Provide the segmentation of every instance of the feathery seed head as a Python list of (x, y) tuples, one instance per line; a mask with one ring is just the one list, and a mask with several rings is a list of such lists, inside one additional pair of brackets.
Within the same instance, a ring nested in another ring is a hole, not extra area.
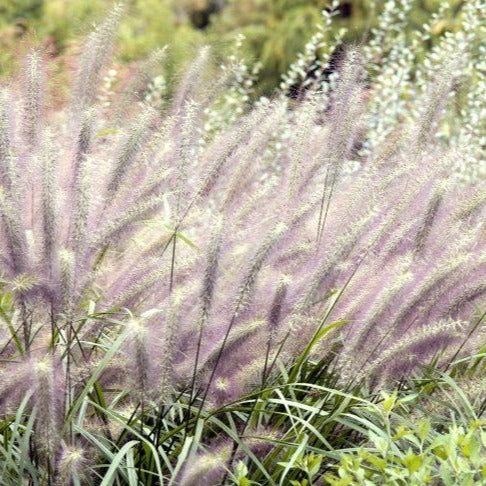
[[(314, 347), (325, 359), (335, 338), (340, 347), (337, 362), (349, 377), (357, 373), (368, 380), (397, 376), (445, 348), (444, 356), (451, 356), (461, 339), (466, 341), (460, 352), (471, 350), (482, 334), (478, 329), (469, 336), (475, 310), (484, 300), (485, 251), (484, 224), (485, 198), (481, 179), (459, 185), (452, 168), (467, 153), (468, 165), (479, 165), (484, 158), (484, 117), (474, 103), (485, 95), (473, 79), (481, 79), (481, 68), (446, 62), (466, 39), (476, 47), (482, 39), (458, 26), (457, 32), (443, 39), (429, 53), (401, 35), (395, 41), (382, 22), (371, 34), (371, 46), (347, 49), (338, 65), (329, 67), (330, 45), (308, 52), (326, 52), (316, 72), (324, 75), (291, 99), (285, 93), (235, 111), (214, 129), (211, 118), (227, 100), (227, 77), (210, 84), (202, 82), (209, 60), (209, 49), (202, 50), (161, 112), (128, 96), (105, 108), (97, 99), (98, 82), (108, 62), (122, 8), (117, 7), (86, 42), (73, 86), (71, 106), (47, 113), (44, 101), (43, 61), (38, 53), (28, 55), (23, 83), (0, 90), (0, 269), (12, 310), (0, 329), (2, 381), (0, 404), (19, 401), (13, 383), (23, 380), (41, 400), (38, 430), (51, 436), (49, 454), (58, 455), (59, 396), (78, 394), (90, 372), (103, 362), (104, 352), (116, 340), (119, 329), (128, 330), (128, 337), (95, 382), (128, 392), (127, 402), (169, 403), (176, 388), (187, 389), (186, 377), (192, 375), (195, 387), (207, 387), (209, 400), (237, 399), (249, 386), (261, 383), (266, 347), (272, 360), (277, 354), (276, 337), (292, 335), (283, 341), (279, 358), (285, 359), (313, 336), (325, 316), (331, 323), (343, 318), (350, 324)], [(186, 485), (212, 474), (221, 479), (222, 463), (205, 468), (203, 455), (184, 472)], [(474, 95), (459, 113), (450, 110), (448, 100), (461, 90), (454, 71), (459, 71)], [(12, 360), (23, 352), (53, 355), (30, 368), (30, 374)], [(66, 470), (84, 462), (77, 455), (66, 452)], [(67, 378), (63, 379), (57, 351), (61, 349)], [(143, 88), (139, 79), (133, 87), (135, 99)], [(470, 59), (478, 59), (475, 47), (468, 51)], [(8, 321), (18, 330), (13, 340)], [(99, 434), (111, 427), (98, 423)], [(69, 387), (59, 390), (58, 382), (69, 382)], [(67, 326), (58, 331), (63, 317)]]

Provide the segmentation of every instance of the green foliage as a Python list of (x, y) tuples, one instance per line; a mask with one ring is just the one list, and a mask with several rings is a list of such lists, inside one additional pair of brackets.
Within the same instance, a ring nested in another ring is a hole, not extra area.
[(410, 423), (404, 416), (397, 416), (394, 424), (390, 422), (388, 410), (383, 410), (382, 418), (387, 434), (378, 434), (369, 430), (367, 444), (353, 453), (342, 453), (335, 473), (329, 473), (324, 476), (325, 481), (332, 486), (359, 484), (370, 486), (377, 484), (388, 485), (405, 485), (418, 486), (428, 484), (442, 484), (447, 486), (458, 485), (475, 485), (486, 484), (486, 469), (483, 464), (486, 451), (486, 423), (481, 420), (475, 420), (469, 423), (458, 425), (455, 421), (445, 422), (433, 429), (429, 420), (423, 418), (415, 424)]
[(34, 18), (39, 17), (44, 0), (4, 0), (0, 6), (0, 18), (7, 22), (10, 22), (18, 18)]
[[(113, 1), (97, 0), (29, 0), (22, 2), (14, 2), (6, 7), (0, 7), (0, 45), (5, 46), (0, 55), (0, 74), (10, 72), (15, 65), (15, 51), (18, 43), (25, 38), (45, 45), (47, 50), (56, 55), (64, 53), (75, 40), (89, 31), (93, 23), (104, 16)], [(129, 13), (120, 27), (118, 43), (118, 57), (121, 62), (128, 62), (141, 59), (159, 47), (170, 44), (171, 48), (168, 54), (168, 62), (169, 72), (180, 67), (188, 59), (193, 56), (195, 46), (201, 43), (201, 35), (191, 25), (187, 17), (179, 15), (172, 0), (134, 0), (126, 2)], [(15, 27), (20, 22), (23, 27)]]
[[(310, 35), (320, 21), (322, 9), (331, 3), (317, 0), (299, 0), (295, 1), (281, 0), (262, 1), (258, 0), (244, 0), (242, 1), (231, 1), (214, 23), (212, 31), (223, 37), (227, 43), (232, 35), (237, 32), (245, 36), (246, 40), (245, 46), (247, 59), (260, 61), (264, 67), (261, 76), (260, 90), (267, 93), (276, 87), (279, 78), (288, 68), (299, 52), (303, 51)], [(352, 15), (347, 18), (338, 18), (333, 27), (332, 31), (326, 34), (325, 41), (330, 41), (339, 29), (345, 26), (349, 29), (350, 34), (346, 40), (357, 40), (363, 33), (370, 14), (370, 0), (346, 3), (352, 3)]]
[[(286, 72), (298, 53), (303, 51), (310, 36), (321, 19), (321, 11), (332, 3), (319, 0), (243, 0), (223, 2), (207, 0), (131, 0), (126, 2), (131, 13), (121, 25), (119, 43), (119, 60), (123, 62), (138, 60), (162, 45), (170, 45), (168, 66), (171, 72), (177, 69), (192, 57), (195, 46), (205, 43), (212, 43), (222, 58), (227, 54), (238, 34), (245, 35), (244, 54), (251, 63), (260, 62), (263, 66), (257, 93), (271, 93), (278, 85), (281, 75)], [(102, 17), (113, 0), (6, 0), (0, 7), (0, 74), (10, 72), (14, 64), (16, 47), (24, 39), (35, 39), (55, 55), (63, 53), (70, 44), (89, 30), (93, 22)], [(377, 21), (377, 16), (383, 7), (383, 2), (371, 0), (343, 1), (331, 29), (325, 35), (325, 42), (332, 42), (340, 30), (345, 28), (344, 41), (360, 43)], [(411, 34), (430, 18), (430, 14), (438, 9), (442, 2), (435, 0), (413, 3), (407, 30)], [(433, 39), (448, 29), (454, 29), (456, 7), (444, 18), (431, 31)], [(209, 26), (203, 30), (198, 28), (198, 18), (207, 11)], [(460, 0), (451, 0), (453, 7), (460, 6)]]

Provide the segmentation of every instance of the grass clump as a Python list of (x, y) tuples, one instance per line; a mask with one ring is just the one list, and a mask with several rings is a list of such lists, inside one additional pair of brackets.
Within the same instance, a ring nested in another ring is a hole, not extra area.
[[(123, 9), (119, 5), (88, 38), (76, 70), (69, 103), (59, 109), (49, 108), (48, 66), (40, 50), (29, 52), (17, 82), (3, 85), (0, 107), (0, 227), (2, 289), (1, 318), (2, 481), (7, 485), (26, 479), (27, 484), (199, 484), (247, 483), (266, 484), (311, 484), (315, 476), (323, 481), (388, 480), (426, 481), (454, 466), (420, 458), (435, 451), (435, 442), (411, 429), (399, 439), (390, 415), (396, 404), (415, 402), (435, 391), (440, 383), (403, 397), (402, 387), (389, 397), (379, 394), (380, 387), (414, 386), (409, 377), (429, 363), (455, 377), (455, 361), (480, 348), (484, 340), (485, 201), (479, 170), (465, 173), (455, 162), (465, 154), (481, 165), (482, 145), (465, 146), (460, 117), (449, 137), (438, 137), (460, 82), (472, 77), (463, 64), (476, 56), (476, 36), (465, 31), (445, 38), (407, 85), (417, 96), (392, 113), (380, 91), (395, 51), (380, 61), (369, 60), (377, 45), (347, 48), (333, 74), (291, 93), (285, 81), (276, 97), (248, 105), (246, 98), (233, 113), (234, 96), (246, 93), (241, 62), (231, 56), (214, 81), (209, 68), (210, 48), (202, 48), (182, 78), (173, 97), (155, 105), (143, 95), (147, 73), (165, 54), (154, 53), (108, 102), (98, 94)], [(473, 424), (449, 425), (443, 436), (460, 449), (463, 440), (478, 441), (480, 411)], [(464, 8), (467, 20), (483, 26), (478, 1)], [(383, 114), (392, 127), (384, 138), (375, 117)], [(385, 460), (400, 469), (372, 469)], [(365, 457), (353, 449), (369, 440)], [(443, 62), (454, 47), (462, 54)], [(474, 469), (478, 461), (460, 451)], [(285, 79), (297, 79), (294, 67)], [(378, 70), (374, 85), (368, 73)]]

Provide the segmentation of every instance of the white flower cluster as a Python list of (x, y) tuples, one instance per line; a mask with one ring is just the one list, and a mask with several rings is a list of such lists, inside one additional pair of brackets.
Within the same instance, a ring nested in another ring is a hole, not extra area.
[(233, 50), (224, 63), (220, 67), (223, 76), (229, 79), (229, 86), (215, 102), (205, 110), (206, 120), (204, 129), (207, 134), (213, 134), (221, 130), (235, 122), (246, 110), (249, 104), (251, 95), (261, 67), (260, 63), (256, 63), (250, 67), (240, 55), (240, 51), (244, 40), (244, 35), (237, 35)]
[[(323, 23), (317, 26), (317, 30), (309, 40), (305, 46), (304, 51), (298, 55), (297, 59), (283, 76), (280, 85), (280, 90), (286, 94), (290, 89), (297, 84), (301, 84), (302, 87), (307, 87), (312, 84), (313, 80), (307, 76), (309, 70), (316, 71), (316, 74), (321, 74), (329, 67), (329, 63), (332, 53), (336, 47), (341, 44), (343, 38), (347, 31), (346, 29), (338, 29), (332, 42), (326, 42), (326, 38), (332, 24), (332, 20), (339, 12), (340, 0), (332, 0), (331, 5), (322, 11)], [(318, 86), (319, 89), (324, 90), (327, 88), (327, 83), (320, 83), (317, 76)]]

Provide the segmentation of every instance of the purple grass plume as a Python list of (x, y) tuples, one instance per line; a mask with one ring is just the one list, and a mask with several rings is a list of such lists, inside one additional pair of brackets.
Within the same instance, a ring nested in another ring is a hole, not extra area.
[[(256, 104), (228, 123), (224, 130), (209, 132), (205, 129), (209, 108), (224, 95), (224, 83), (201, 89), (201, 72), (206, 72), (210, 51), (204, 48), (187, 72), (169, 105), (160, 111), (139, 101), (135, 93), (119, 92), (124, 117), (117, 105), (101, 106), (96, 96), (101, 75), (109, 66), (114, 34), (122, 11), (117, 7), (86, 41), (68, 105), (52, 111), (48, 106), (44, 58), (35, 51), (28, 54), (20, 80), (0, 87), (0, 235), (2, 291), (10, 296), (9, 319), (0, 323), (0, 405), (10, 411), (30, 389), (38, 405), (37, 428), (62, 474), (78, 475), (85, 458), (72, 439), (74, 432), (58, 427), (91, 373), (98, 369), (108, 347), (124, 329), (128, 336), (98, 377), (102, 385), (131, 392), (133, 400), (149, 403), (168, 403), (175, 390), (189, 388), (200, 407), (210, 407), (238, 398), (268, 377), (272, 362), (294, 358), (312, 337), (325, 317), (327, 324), (342, 319), (347, 323), (328, 337), (339, 349), (337, 360), (342, 380), (368, 380), (370, 384), (396, 378), (439, 355), (442, 361), (480, 345), (485, 332), (476, 324), (486, 297), (485, 185), (460, 186), (451, 175), (451, 162), (461, 156), (461, 147), (442, 145), (434, 132), (456, 82), (453, 70), (438, 66), (441, 85), (431, 76), (422, 97), (409, 109), (420, 116), (403, 117), (402, 127), (363, 155), (355, 148), (367, 140), (368, 94), (374, 89), (366, 77), (366, 65), (358, 48), (348, 48), (327, 92), (311, 89), (298, 102), (280, 94)], [(221, 450), (199, 458), (185, 473), (185, 484), (192, 484), (192, 468), (209, 477), (222, 470)], [(125, 84), (140, 93), (141, 73), (133, 73), (134, 80)], [(324, 343), (313, 350), (321, 359), (331, 347)]]

